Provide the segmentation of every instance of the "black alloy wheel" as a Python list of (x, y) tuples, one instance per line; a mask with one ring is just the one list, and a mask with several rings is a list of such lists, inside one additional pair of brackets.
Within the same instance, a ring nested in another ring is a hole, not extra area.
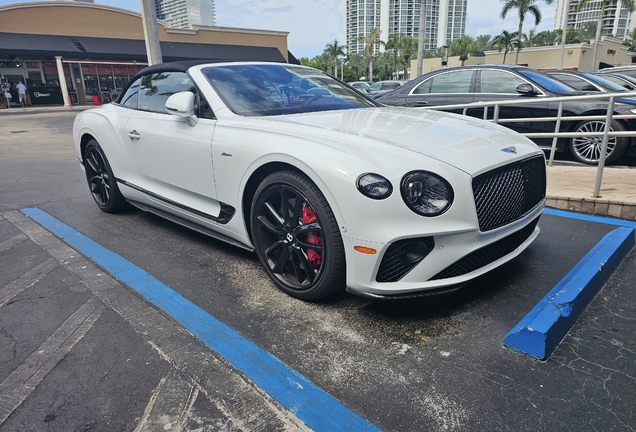
[[(579, 137), (571, 138), (570, 145), (570, 149), (573, 156), (578, 162), (595, 165), (599, 162), (601, 156), (603, 136), (592, 136), (590, 137)], [(608, 140), (605, 163), (609, 164), (615, 162), (622, 158), (628, 152), (630, 143), (629, 138), (621, 137), (608, 137)], [(605, 128), (605, 121), (598, 120), (582, 121), (574, 129), (575, 132), (604, 132)], [(628, 129), (617, 121), (612, 121), (609, 131), (624, 131)]]
[(343, 244), (335, 218), (325, 198), (316, 185), (303, 175), (292, 171), (281, 171), (268, 176), (257, 189), (252, 205), (251, 214), (252, 237), (258, 257), (270, 277), (281, 290), (294, 297), (305, 300), (315, 300), (329, 295), (345, 287), (345, 261)]
[(88, 185), (94, 200), (100, 209), (109, 213), (116, 213), (122, 210), (127, 206), (124, 198), (120, 192), (110, 166), (99, 144), (94, 140), (90, 140), (87, 144), (84, 154), (84, 163)]

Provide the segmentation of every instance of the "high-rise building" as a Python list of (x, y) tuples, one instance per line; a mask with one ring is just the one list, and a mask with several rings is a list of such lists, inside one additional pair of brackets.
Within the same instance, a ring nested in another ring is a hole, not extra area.
[[(421, 0), (345, 0), (345, 43), (350, 53), (362, 54), (364, 49), (364, 43), (356, 40), (360, 36), (368, 37), (373, 28), (382, 30), (380, 39), (385, 42), (394, 34), (401, 33), (414, 38), (418, 38)], [(429, 40), (425, 45), (425, 49), (436, 49), (465, 34), (467, 0), (426, 0), (426, 16), (425, 39)]]
[[(622, 39), (626, 37), (628, 32), (632, 30), (636, 25), (636, 13), (630, 13), (621, 0), (607, 0), (602, 24), (601, 35), (607, 36), (608, 35)], [(583, 28), (589, 23), (596, 24), (601, 10), (601, 1), (589, 1), (578, 13), (579, 0), (570, 0), (568, 9), (567, 24), (567, 28)], [(562, 29), (565, 10), (566, 0), (557, 0), (555, 14), (553, 29)]]
[(215, 11), (214, 0), (155, 0), (156, 14), (158, 19), (165, 21), (172, 27), (179, 28), (188, 28), (192, 25), (215, 26)]

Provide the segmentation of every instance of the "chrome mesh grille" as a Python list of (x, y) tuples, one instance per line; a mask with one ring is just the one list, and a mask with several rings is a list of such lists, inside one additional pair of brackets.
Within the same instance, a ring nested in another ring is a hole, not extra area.
[(501, 167), (478, 176), (473, 179), (473, 190), (480, 230), (486, 232), (504, 226), (521, 218), (544, 199), (546, 187), (546, 170), (544, 156), (538, 156)]

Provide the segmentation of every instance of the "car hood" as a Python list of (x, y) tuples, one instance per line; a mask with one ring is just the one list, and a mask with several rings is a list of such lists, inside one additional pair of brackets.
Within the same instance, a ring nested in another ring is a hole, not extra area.
[(298, 126), (311, 128), (311, 133), (315, 139), (328, 138), (330, 142), (340, 143), (350, 152), (357, 150), (361, 157), (374, 148), (388, 146), (396, 151), (411, 151), (446, 163), (471, 174), (477, 173), (488, 167), (503, 165), (532, 154), (541, 154), (539, 148), (528, 139), (506, 128), (469, 117), (432, 110), (398, 107), (384, 107), (380, 108), (341, 110), (268, 117), (266, 122), (277, 122), (277, 131), (282, 132), (283, 124), (294, 125), (294, 133), (303, 134)]

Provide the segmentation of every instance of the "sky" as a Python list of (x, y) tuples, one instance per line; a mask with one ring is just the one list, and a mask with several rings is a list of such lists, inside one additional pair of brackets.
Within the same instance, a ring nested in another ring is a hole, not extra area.
[[(220, 26), (283, 31), (289, 32), (288, 41), (288, 48), (295, 57), (312, 57), (321, 54), (327, 44), (337, 39), (344, 46), (344, 0), (215, 0), (216, 24)], [(500, 19), (500, 13), (502, 5), (501, 0), (468, 0), (466, 34), (474, 37), (481, 34), (497, 35), (504, 29), (515, 33), (519, 27), (515, 9), (511, 11), (505, 21)], [(549, 6), (538, 0), (542, 15), (542, 21), (536, 31), (551, 30), (553, 26), (555, 2)], [(96, 0), (95, 3), (114, 6), (139, 12), (140, 4), (139, 0)], [(525, 33), (533, 27), (534, 22), (527, 17), (523, 29)], [(0, 0), (0, 6), (17, 2), (14, 0)]]

